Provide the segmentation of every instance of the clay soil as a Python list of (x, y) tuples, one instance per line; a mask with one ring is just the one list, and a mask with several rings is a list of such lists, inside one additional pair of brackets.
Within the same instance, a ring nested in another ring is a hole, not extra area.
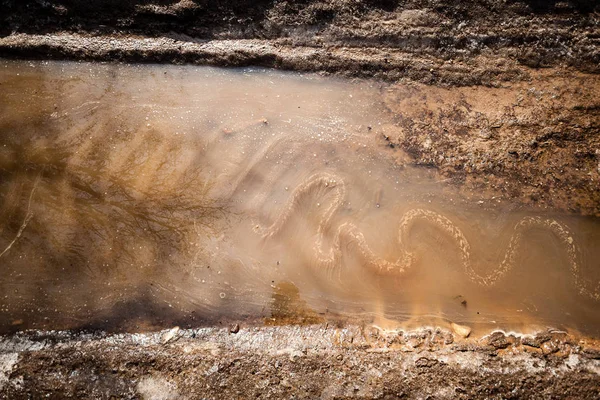
[[(144, 0), (1, 0), (0, 5), (0, 58), (179, 63), (236, 67), (251, 65), (385, 81), (384, 101), (395, 123), (373, 129), (382, 151), (407, 154), (410, 163), (437, 170), (467, 196), (475, 192), (486, 201), (508, 201), (521, 206), (600, 217), (600, 7), (596, 1), (488, 0), (336, 0), (270, 1)], [(157, 333), (115, 335), (50, 332), (16, 333), (0, 340), (0, 396), (6, 398), (250, 398), (600, 398), (600, 354), (592, 341), (554, 332), (524, 338), (497, 333), (482, 339), (459, 339), (449, 332), (432, 330), (402, 334), (383, 335), (366, 327), (294, 326), (214, 329), (210, 328)]]

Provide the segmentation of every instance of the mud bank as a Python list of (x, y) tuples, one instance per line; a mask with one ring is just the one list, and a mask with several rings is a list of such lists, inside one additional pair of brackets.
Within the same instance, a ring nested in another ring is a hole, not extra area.
[(355, 77), (374, 77), (394, 81), (403, 78), (431, 84), (460, 85), (497, 85), (502, 82), (527, 80), (533, 72), (530, 67), (555, 67), (568, 74), (577, 71), (598, 73), (600, 60), (597, 4), (592, 1), (553, 2), (519, 1), (498, 2), (485, 0), (468, 2), (404, 1), (321, 0), (296, 2), (278, 1), (139, 1), (5, 1), (0, 6), (0, 56), (71, 59), (190, 63), (229, 66), (255, 65), (296, 70), (332, 73)]
[(477, 86), (450, 89), (414, 83), (392, 85), (385, 95), (387, 105), (397, 121), (379, 132), (382, 141), (392, 148), (404, 149), (412, 156), (414, 164), (435, 169), (459, 186), (463, 193), (478, 192), (486, 203), (511, 199), (529, 207), (557, 209), (573, 213), (600, 216), (600, 109), (597, 96), (600, 91), (600, 80), (595, 75), (575, 74), (568, 77), (558, 76), (547, 70), (541, 70), (526, 83), (505, 83), (502, 87), (492, 88)]
[(231, 328), (210, 328), (187, 330), (174, 329), (145, 334), (95, 335), (35, 331), (0, 338), (0, 388), (3, 395), (13, 399), (43, 397), (175, 399), (278, 398), (439, 398), (571, 398), (594, 399), (600, 395), (600, 355), (597, 344), (583, 341), (559, 332), (547, 332), (521, 337), (497, 332), (480, 339), (460, 339), (448, 331), (433, 329), (385, 334), (375, 329), (353, 326), (338, 328), (326, 324), (305, 327)]

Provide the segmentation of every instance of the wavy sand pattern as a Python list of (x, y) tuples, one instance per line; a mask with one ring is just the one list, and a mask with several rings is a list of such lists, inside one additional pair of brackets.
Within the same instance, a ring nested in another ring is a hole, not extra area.
[[(343, 180), (333, 174), (319, 173), (312, 176), (294, 190), (283, 211), (275, 221), (268, 228), (257, 225), (256, 230), (265, 240), (277, 236), (285, 227), (300, 205), (319, 191), (332, 191), (332, 199), (325, 204), (319, 204), (323, 208), (317, 230), (317, 239), (314, 245), (315, 256), (314, 267), (325, 271), (330, 277), (336, 274), (340, 277), (342, 269), (342, 250), (345, 246), (353, 244), (364, 266), (378, 274), (386, 274), (401, 275), (413, 266), (415, 258), (407, 244), (413, 224), (420, 219), (436, 227), (454, 239), (460, 251), (462, 267), (469, 279), (483, 286), (494, 285), (516, 266), (518, 255), (521, 251), (525, 233), (533, 229), (543, 229), (549, 231), (560, 241), (568, 259), (568, 266), (573, 276), (575, 284), (580, 294), (596, 301), (600, 301), (600, 284), (594, 288), (582, 278), (578, 258), (578, 250), (572, 234), (567, 226), (553, 219), (534, 216), (523, 217), (515, 226), (502, 261), (499, 266), (483, 276), (474, 269), (471, 260), (471, 245), (459, 227), (446, 217), (436, 212), (419, 208), (410, 210), (402, 216), (398, 230), (398, 242), (401, 254), (397, 260), (390, 261), (377, 256), (368, 245), (362, 232), (351, 222), (342, 223), (333, 230), (332, 218), (342, 205), (346, 197), (346, 189)], [(330, 248), (325, 248), (324, 239), (333, 231), (331, 244)]]

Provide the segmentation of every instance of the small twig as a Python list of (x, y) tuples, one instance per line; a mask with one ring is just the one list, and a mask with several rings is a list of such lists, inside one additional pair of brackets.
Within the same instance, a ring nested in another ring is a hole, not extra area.
[(35, 182), (29, 197), (27, 212), (23, 223), (19, 229), (18, 233), (9, 245), (0, 253), (0, 257), (7, 253), (16, 242), (22, 234), (27, 225), (33, 216), (31, 209), (32, 200), (36, 189), (41, 177), (41, 172), (37, 178)]

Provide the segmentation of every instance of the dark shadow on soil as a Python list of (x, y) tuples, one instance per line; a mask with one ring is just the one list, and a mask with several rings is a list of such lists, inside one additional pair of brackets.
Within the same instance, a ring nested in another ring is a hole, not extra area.
[(169, 307), (166, 303), (158, 303), (152, 296), (149, 288), (136, 297), (117, 302), (112, 308), (98, 315), (92, 320), (77, 327), (76, 330), (80, 331), (91, 332), (103, 331), (108, 332), (132, 332), (160, 330), (169, 327), (177, 326), (189, 328), (195, 328), (201, 326), (215, 325), (217, 322), (217, 318), (209, 318), (201, 315), (195, 311), (188, 313), (181, 312)]
[(484, 21), (493, 18), (507, 18), (512, 15), (547, 14), (588, 14), (599, 9), (598, 2), (590, 0), (555, 1), (533, 0), (511, 0), (506, 4), (491, 0), (460, 1), (456, 0), (441, 2), (429, 0), (369, 0), (332, 2), (324, 0), (306, 0), (291, 2), (276, 0), (222, 0), (218, 1), (200, 0), (51, 0), (47, 1), (29, 0), (2, 0), (0, 4), (0, 35), (6, 35), (12, 32), (35, 33), (47, 33), (61, 31), (101, 33), (129, 33), (156, 35), (172, 32), (207, 38), (224, 33), (240, 38), (267, 38), (280, 36), (284, 28), (303, 26), (327, 26), (337, 19), (360, 18), (371, 12), (399, 12), (403, 10), (431, 10), (458, 23), (463, 20)]
[(534, 14), (555, 13), (566, 13), (575, 12), (583, 14), (587, 14), (593, 12), (594, 10), (598, 10), (598, 2), (593, 0), (575, 0), (564, 2), (566, 1), (550, 0), (511, 0), (507, 3), (518, 5), (526, 5)]

